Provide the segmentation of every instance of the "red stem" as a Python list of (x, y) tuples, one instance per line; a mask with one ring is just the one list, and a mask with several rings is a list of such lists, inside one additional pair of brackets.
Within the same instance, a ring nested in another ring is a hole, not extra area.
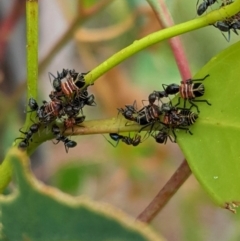
[[(179, 70), (182, 80), (185, 81), (190, 78), (191, 78), (191, 73), (188, 61), (184, 51), (184, 49), (181, 42), (179, 37), (175, 37), (171, 39), (169, 39), (169, 43), (171, 48)], [(149, 3), (154, 12), (157, 19), (161, 26), (165, 28), (169, 27), (174, 25), (174, 23), (170, 13), (167, 8), (165, 3), (164, 0), (159, 0), (159, 4), (161, 9), (160, 13), (158, 12), (151, 2), (150, 0)]]

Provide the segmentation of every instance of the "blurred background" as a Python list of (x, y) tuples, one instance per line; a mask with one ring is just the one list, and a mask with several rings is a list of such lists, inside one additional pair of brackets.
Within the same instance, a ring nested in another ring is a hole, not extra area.
[[(142, 212), (179, 166), (183, 160), (183, 155), (176, 144), (158, 145), (153, 138), (149, 138), (137, 147), (128, 146), (121, 142), (116, 148), (110, 145), (101, 134), (85, 136), (71, 137), (78, 143), (77, 147), (70, 150), (67, 154), (62, 143), (55, 145), (50, 141), (43, 143), (31, 157), (33, 171), (38, 179), (49, 185), (54, 186), (71, 195), (86, 195), (97, 201), (112, 204), (135, 218)], [(115, 0), (89, 1), (40, 0), (39, 5), (39, 84), (38, 101), (47, 100), (52, 87), (48, 75), (49, 71), (54, 75), (63, 68), (74, 69), (78, 72), (86, 72), (92, 69), (114, 54), (134, 41), (161, 29), (152, 10), (145, 0)], [(155, 45), (136, 54), (107, 73), (96, 81), (88, 90), (95, 95), (97, 106), (84, 108), (84, 113), (88, 120), (116, 117), (118, 113), (117, 109), (136, 100), (139, 108), (152, 90), (162, 90), (162, 84), (179, 83), (181, 78), (167, 41)], [(6, 151), (11, 145), (14, 139), (19, 136), (19, 128), (23, 126), (25, 119), (26, 101), (26, 42), (25, 1), (21, 0), (0, 1), (0, 122), (1, 139), (0, 152), (2, 161)], [(192, 175), (151, 223), (156, 231), (160, 233), (168, 240), (175, 241), (179, 240), (212, 241), (239, 240), (240, 236), (239, 219), (239, 214), (235, 215), (215, 206)], [(238, 36), (231, 34), (230, 44), (225, 40), (220, 31), (210, 26), (181, 36), (182, 41), (190, 66), (193, 75), (216, 54), (238, 40)], [(168, 7), (176, 24), (196, 18), (196, 8), (197, 0), (167, 0)], [(56, 54), (52, 55), (52, 50), (65, 34), (67, 41), (61, 45)], [(106, 3), (101, 7), (96, 7), (96, 11), (89, 11), (87, 16), (82, 7), (91, 9), (95, 3)], [(76, 27), (72, 28), (75, 18), (80, 18)]]

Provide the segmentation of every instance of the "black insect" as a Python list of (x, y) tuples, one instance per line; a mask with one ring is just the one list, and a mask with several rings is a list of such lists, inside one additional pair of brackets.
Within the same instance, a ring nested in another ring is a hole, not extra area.
[[(157, 100), (156, 99), (160, 100), (165, 97), (168, 97), (169, 94), (164, 90), (162, 91), (155, 91), (148, 96), (148, 100), (150, 105), (155, 104), (153, 103)], [(176, 89), (177, 87), (179, 91), (179, 86), (177, 85), (176, 85)], [(173, 89), (175, 84), (172, 84), (172, 87)], [(178, 92), (177, 90), (176, 94)]]
[[(205, 0), (198, 6), (197, 10), (197, 13), (199, 16), (203, 14), (207, 9), (208, 7), (218, 1), (216, 0)], [(198, 5), (198, 1), (197, 4)]]
[(198, 114), (189, 110), (190, 109), (179, 109), (178, 107), (177, 114), (183, 118), (183, 121), (181, 123), (182, 126), (189, 126), (194, 124), (198, 118)]
[(56, 77), (51, 73), (49, 73), (49, 79), (51, 79), (50, 77), (52, 76), (54, 78), (53, 83), (53, 88), (58, 92), (60, 92), (62, 89), (62, 79), (66, 78), (69, 73), (69, 70), (67, 69), (63, 69), (61, 73), (57, 72), (57, 77)]
[(41, 113), (42, 111), (41, 116), (42, 118), (39, 120), (42, 121), (47, 120), (47, 122), (55, 120), (57, 118), (59, 118), (65, 114), (63, 110), (62, 102), (59, 100), (56, 100), (48, 102), (44, 101), (43, 104), (44, 104), (41, 108), (40, 106)]
[(75, 72), (74, 68), (73, 70), (69, 70), (69, 73), (72, 78), (73, 78), (74, 82), (75, 85), (79, 88), (81, 88), (85, 85), (85, 81), (84, 76), (89, 73), (89, 71), (84, 73), (79, 73)]
[(192, 133), (189, 128), (189, 126), (193, 125), (196, 121), (199, 115), (193, 112), (189, 110), (191, 109), (178, 108), (174, 106), (169, 110), (165, 112), (161, 121), (159, 122), (171, 130), (174, 137), (174, 142), (176, 141), (177, 137), (175, 131), (175, 129), (180, 129), (184, 130), (190, 134), (192, 135)]
[[(49, 73), (49, 76), (54, 78), (53, 83), (54, 91), (51, 92), (49, 96), (52, 100), (58, 99), (62, 97), (64, 97), (73, 98), (73, 97), (76, 93), (79, 94), (81, 93), (81, 88), (85, 85), (85, 81), (84, 76), (88, 73), (78, 73), (74, 71), (76, 70), (69, 70), (63, 69), (62, 73), (57, 72), (57, 76), (56, 78), (53, 74)], [(62, 81), (65, 77), (66, 79), (67, 80), (63, 81)]]
[(61, 134), (61, 132), (60, 128), (56, 125), (54, 124), (52, 127), (52, 131), (56, 138), (57, 142), (53, 144), (58, 144), (61, 140), (64, 143), (65, 149), (68, 154), (68, 149), (71, 148), (75, 147), (77, 144), (76, 142), (69, 139), (65, 136)]
[(20, 132), (26, 136), (24, 137), (20, 137), (16, 139), (21, 139), (23, 140), (19, 143), (18, 147), (24, 149), (28, 147), (29, 146), (29, 142), (32, 141), (32, 135), (37, 132), (41, 124), (45, 125), (46, 126), (53, 121), (58, 117), (60, 118), (63, 113), (61, 113), (62, 111), (62, 106), (61, 101), (57, 100), (48, 102), (44, 101), (43, 100), (43, 105), (39, 107), (39, 106), (35, 99), (31, 98), (30, 97), (28, 104), (31, 110), (27, 112), (36, 112), (36, 118), (38, 119), (38, 123), (31, 125), (28, 131), (24, 132), (20, 129)]
[(43, 101), (43, 105), (39, 107), (35, 99), (31, 98), (30, 97), (29, 102), (30, 112), (36, 111), (36, 116), (39, 120), (40, 123), (43, 124), (47, 125), (48, 124), (64, 115), (62, 103), (60, 100), (56, 100), (48, 102), (47, 101)]
[(64, 120), (64, 129), (63, 133), (66, 129), (71, 128), (72, 128), (72, 133), (74, 130), (74, 126), (78, 125), (83, 122), (84, 122), (85, 118), (85, 116), (81, 116), (79, 117), (75, 117), (77, 118), (70, 117)]
[(88, 94), (87, 90), (85, 90), (79, 95), (75, 94), (75, 96), (73, 99), (69, 99), (69, 101), (63, 103), (63, 110), (64, 114), (68, 116), (70, 118), (75, 118), (81, 113), (83, 116), (83, 109), (85, 105), (91, 106), (95, 106), (96, 104), (94, 95), (88, 95)]
[(68, 103), (63, 105), (63, 110), (64, 114), (65, 114), (70, 118), (74, 118), (79, 115), (80, 111), (82, 112), (82, 110), (81, 106), (78, 105), (73, 102)]
[(223, 32), (227, 32), (228, 34), (228, 38), (223, 34), (224, 37), (229, 43), (230, 39), (230, 30), (234, 30), (233, 31), (237, 36), (238, 34), (237, 30), (240, 30), (240, 13), (238, 13), (238, 14), (230, 18), (228, 18), (224, 20), (216, 22), (216, 23), (212, 25), (217, 28), (221, 31)]
[(149, 105), (144, 107), (138, 111), (136, 105), (136, 101), (134, 101), (133, 105), (127, 105), (126, 104), (125, 109), (120, 108), (119, 111), (127, 120), (135, 121), (136, 122), (140, 125), (145, 125), (153, 122), (159, 119), (159, 116), (162, 114), (161, 109), (160, 107), (154, 104)]
[(123, 108), (118, 108), (119, 113), (121, 113), (125, 118), (126, 119), (132, 121), (136, 121), (136, 116), (138, 112), (137, 110), (136, 101), (134, 101), (133, 105), (125, 105), (125, 106), (124, 110)]
[[(238, 34), (237, 30), (240, 30), (240, 12), (238, 12), (238, 13), (233, 16), (232, 16), (221, 21), (217, 21), (213, 26), (219, 29), (222, 33), (222, 34), (226, 40), (227, 41), (229, 42), (230, 40), (231, 29), (237, 36)], [(233, 3), (233, 1), (231, 0), (224, 0), (220, 8)], [(228, 39), (223, 33), (223, 32), (227, 32), (228, 34)]]
[(200, 97), (204, 95), (205, 89), (204, 85), (201, 83), (196, 83), (194, 82), (206, 80), (205, 79), (210, 76), (208, 75), (201, 79), (189, 79), (185, 81), (181, 81), (180, 85), (176, 84), (172, 84), (168, 85), (164, 84), (162, 85), (164, 90), (165, 91), (155, 91), (149, 95), (149, 103), (152, 104), (157, 99), (159, 100), (164, 97), (168, 97), (170, 95), (174, 95), (178, 93), (180, 94), (180, 96), (176, 105), (177, 107), (180, 103), (181, 98), (184, 99), (184, 108), (186, 108), (186, 101), (188, 101), (191, 105), (190, 110), (193, 106), (198, 110), (196, 111), (200, 112), (198, 106), (194, 103), (192, 102), (205, 102), (209, 105), (212, 105), (206, 100), (199, 100), (195, 98)]
[[(144, 129), (148, 127), (150, 127), (146, 135), (150, 136), (149, 135), (153, 136), (158, 143), (166, 143), (168, 138), (173, 142), (176, 142), (176, 138), (177, 138), (175, 131), (176, 129), (180, 129), (184, 130), (190, 134), (192, 134), (192, 133), (189, 128), (189, 126), (193, 125), (196, 121), (199, 115), (193, 112), (189, 109), (180, 108), (172, 105), (171, 103), (163, 103), (160, 110), (161, 115), (157, 118), (148, 123), (142, 127), (139, 131), (140, 132)], [(173, 137), (171, 135), (172, 133)]]
[(140, 110), (137, 113), (135, 120), (138, 124), (143, 125), (149, 124), (158, 121), (160, 117), (163, 113), (161, 110), (161, 107), (158, 106), (154, 104), (150, 104), (152, 105), (145, 106)]
[(30, 109), (31, 110), (27, 112), (30, 112), (36, 111), (40, 108), (39, 107), (35, 99), (31, 98), (29, 100), (28, 106), (29, 105)]
[(39, 130), (40, 124), (35, 123), (31, 125), (28, 131), (25, 131), (25, 132), (20, 129), (19, 131), (23, 134), (26, 136), (24, 137), (20, 137), (15, 139), (15, 140), (19, 139), (23, 139), (22, 140), (18, 145), (18, 148), (22, 149), (26, 149), (29, 145), (29, 142), (32, 141), (32, 137), (34, 133), (35, 133)]
[(108, 142), (115, 147), (117, 146), (120, 140), (128, 145), (136, 146), (140, 144), (141, 142), (141, 136), (138, 134), (136, 134), (132, 139), (130, 136), (126, 136), (120, 135), (116, 133), (110, 133), (109, 136), (110, 136), (112, 140), (116, 141), (116, 143), (114, 146), (109, 140)]
[(75, 94), (74, 103), (74, 104), (78, 106), (82, 109), (85, 105), (91, 106), (95, 106), (96, 105), (95, 98), (93, 94), (89, 95), (88, 96), (88, 92), (85, 88), (84, 90), (79, 93), (81, 94)]
[(164, 144), (166, 144), (168, 139), (170, 139), (170, 141), (175, 143), (176, 141), (176, 139), (173, 139), (169, 132), (170, 132), (170, 128), (164, 126), (161, 130), (151, 135), (155, 139), (157, 143)]

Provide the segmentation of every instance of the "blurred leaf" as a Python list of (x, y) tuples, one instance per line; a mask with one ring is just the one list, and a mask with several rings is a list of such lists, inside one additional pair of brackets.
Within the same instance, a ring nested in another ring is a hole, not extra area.
[[(135, 59), (135, 61), (132, 73), (131, 71), (133, 81), (137, 80), (137, 84), (150, 92), (158, 88), (162, 88), (161, 83), (169, 84), (174, 81), (178, 81), (179, 77), (179, 73), (177, 67), (176, 69), (175, 60), (172, 55), (172, 53), (167, 44), (162, 43), (157, 46), (152, 46), (155, 47), (154, 51), (145, 50), (139, 53), (138, 52), (138, 58)], [(141, 103), (137, 104), (140, 106)]]
[(61, 190), (65, 192), (71, 193), (75, 193), (80, 190), (82, 186), (87, 178), (94, 176), (95, 177), (99, 176), (100, 174), (99, 164), (84, 164), (77, 162), (70, 162), (66, 165), (61, 167), (55, 174), (51, 179), (55, 186), (56, 186)]
[(74, 198), (48, 186), (43, 185), (34, 179), (27, 166), (27, 160), (17, 154), (13, 153), (10, 157), (15, 168), (19, 190), (8, 196), (0, 196), (1, 213), (0, 220), (1, 225), (0, 234), (1, 240), (49, 240), (68, 240), (99, 241), (104, 240), (119, 241), (127, 240), (125, 241), (161, 240), (148, 228), (144, 225), (136, 222), (127, 217), (121, 212), (110, 206), (97, 204), (85, 198)]
[(193, 79), (202, 78), (208, 74), (211, 74), (204, 82), (206, 93), (203, 98), (208, 99), (212, 106), (203, 103), (199, 103), (199, 107), (201, 112), (196, 124), (191, 129), (194, 135), (192, 136), (182, 132), (178, 134), (178, 142), (194, 174), (205, 189), (216, 203), (221, 206), (231, 210), (235, 204), (240, 202), (240, 150), (239, 146), (240, 140), (240, 109), (239, 105), (240, 101), (240, 88), (239, 75), (240, 63), (239, 59), (240, 53), (240, 42), (231, 46), (227, 49), (223, 51), (211, 60)]

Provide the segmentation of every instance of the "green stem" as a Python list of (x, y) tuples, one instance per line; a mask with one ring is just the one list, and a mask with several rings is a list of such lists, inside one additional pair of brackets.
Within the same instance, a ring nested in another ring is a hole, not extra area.
[[(26, 46), (27, 52), (27, 102), (31, 97), (35, 99), (37, 99), (38, 76), (38, 0), (27, 0), (26, 3), (26, 26), (27, 44), (27, 48)], [(31, 118), (31, 113), (26, 114), (26, 120), (24, 125), (24, 129), (28, 129), (32, 122), (30, 116)], [(16, 145), (19, 141), (15, 143)], [(28, 110), (30, 110), (29, 108), (28, 106)]]
[(164, 40), (198, 29), (213, 24), (218, 21), (234, 15), (240, 11), (240, 0), (236, 0), (235, 2), (222, 8), (218, 10), (213, 11), (206, 15), (190, 21), (176, 25), (154, 33), (148, 35), (140, 40), (136, 40), (130, 45), (112, 56), (94, 69), (85, 76), (86, 85), (91, 85), (97, 79), (112, 68), (138, 52), (152, 45)]
[(37, 91), (38, 69), (38, 1), (36, 0), (28, 0), (26, 3), (26, 10), (27, 30), (26, 28), (27, 34), (27, 89), (28, 91), (27, 96), (27, 100), (31, 97), (37, 98)]
[[(125, 132), (138, 131), (144, 126), (138, 125), (138, 124), (134, 122), (126, 121), (126, 119), (122, 116), (120, 115), (116, 118), (104, 119), (98, 120), (94, 120), (86, 121), (77, 126), (74, 126), (74, 132), (71, 127), (65, 131), (63, 135), (67, 136), (83, 135), (98, 134), (114, 133)], [(49, 132), (44, 134), (41, 133), (44, 133), (44, 129), (42, 126), (39, 131), (41, 134), (40, 136), (36, 135), (34, 137), (33, 141), (27, 150), (27, 154), (30, 156), (36, 149), (40, 144), (48, 140), (50, 140), (54, 138), (53, 132)], [(57, 124), (61, 129), (62, 130), (63, 129), (62, 124), (63, 123), (57, 123)], [(148, 130), (152, 127), (150, 126), (145, 128), (144, 128), (143, 132)]]
[[(37, 99), (38, 81), (38, 0), (27, 0), (26, 3), (26, 26), (27, 44), (27, 48), (26, 46), (27, 52), (27, 102), (28, 104), (28, 100), (32, 97), (32, 98)], [(31, 113), (29, 113), (26, 117), (26, 121), (24, 127), (26, 130), (30, 126), (32, 122), (30, 119)], [(30, 110), (29, 108), (28, 106), (28, 110)]]
[[(182, 80), (184, 81), (192, 77), (189, 63), (187, 59), (187, 57), (180, 39), (180, 35), (175, 37), (168, 40), (168, 41), (174, 57)], [(148, 0), (149, 4), (151, 4), (152, 8), (155, 13), (155, 14), (161, 25), (162, 26), (164, 26), (164, 28), (169, 27), (174, 25), (174, 22), (165, 2), (167, 1), (163, 0), (157, 0), (159, 1)], [(157, 3), (159, 4), (157, 6), (156, 2)], [(155, 5), (153, 5), (154, 3), (155, 1)]]

